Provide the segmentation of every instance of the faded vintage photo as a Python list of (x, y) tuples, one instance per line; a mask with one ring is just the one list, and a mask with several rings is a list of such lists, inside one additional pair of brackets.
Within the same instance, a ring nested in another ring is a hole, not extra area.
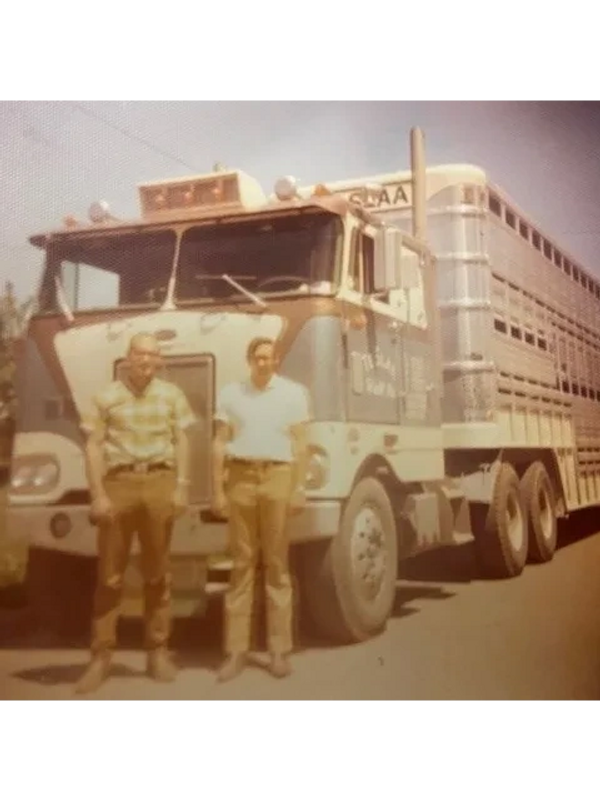
[(63, 102), (0, 102), (0, 177), (5, 188), (0, 237), (0, 445), (0, 699), (388, 700), (599, 699), (600, 691), (600, 228), (598, 215), (600, 104), (570, 102)]

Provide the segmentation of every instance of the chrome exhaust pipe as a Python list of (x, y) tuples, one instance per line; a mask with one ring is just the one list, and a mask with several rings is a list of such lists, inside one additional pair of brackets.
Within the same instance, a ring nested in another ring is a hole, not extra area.
[(422, 241), (426, 241), (426, 175), (424, 136), (420, 128), (412, 128), (410, 140), (411, 154), (412, 208), (412, 232), (415, 239)]

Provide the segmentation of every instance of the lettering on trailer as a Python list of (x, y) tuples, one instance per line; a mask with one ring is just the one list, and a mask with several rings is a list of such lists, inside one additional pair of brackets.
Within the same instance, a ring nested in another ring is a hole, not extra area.
[(349, 202), (361, 203), (368, 208), (379, 208), (387, 206), (411, 206), (410, 193), (410, 181), (405, 183), (389, 184), (381, 187), (380, 191), (376, 192), (370, 192), (368, 199), (364, 200), (363, 190), (359, 188), (350, 190), (345, 192), (348, 196)]

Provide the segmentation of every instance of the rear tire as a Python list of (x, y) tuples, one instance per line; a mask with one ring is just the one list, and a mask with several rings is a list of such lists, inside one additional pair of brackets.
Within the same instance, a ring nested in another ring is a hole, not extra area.
[(550, 561), (554, 555), (557, 543), (557, 526), (555, 492), (546, 468), (541, 462), (537, 461), (530, 465), (521, 479), (521, 493), (527, 519), (529, 539), (529, 556), (530, 560), (538, 563)]
[(484, 573), (490, 577), (503, 578), (515, 577), (522, 572), (527, 559), (528, 549), (528, 535), (526, 515), (521, 494), (519, 478), (513, 467), (507, 463), (503, 463), (500, 467), (494, 487), (492, 501), (489, 506), (474, 504), (470, 507), (477, 559)]

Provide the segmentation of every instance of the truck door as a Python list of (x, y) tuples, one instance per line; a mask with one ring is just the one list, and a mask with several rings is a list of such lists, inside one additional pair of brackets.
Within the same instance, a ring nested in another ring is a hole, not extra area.
[(346, 383), (347, 415), (348, 421), (398, 425), (401, 420), (401, 400), (403, 389), (403, 374), (400, 330), (397, 320), (397, 312), (384, 297), (378, 298), (373, 295), (374, 239), (367, 231), (356, 230), (353, 234), (349, 278), (352, 291), (345, 296), (349, 302), (346, 313), (347, 378)]

